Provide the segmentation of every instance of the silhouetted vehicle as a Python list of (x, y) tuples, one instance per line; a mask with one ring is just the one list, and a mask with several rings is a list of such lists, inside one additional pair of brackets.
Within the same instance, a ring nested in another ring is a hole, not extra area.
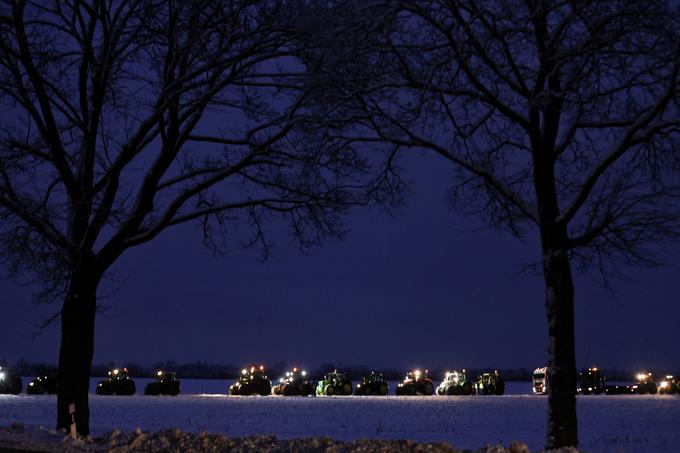
[(0, 366), (0, 394), (13, 394), (15, 395), (20, 393), (23, 387), (22, 382), (20, 377), (15, 375), (12, 369), (5, 367)]
[(144, 394), (153, 396), (160, 395), (166, 395), (175, 396), (179, 394), (181, 390), (181, 386), (180, 382), (176, 377), (176, 373), (163, 371), (161, 370), (156, 372), (157, 381), (149, 383), (145, 387)]
[(236, 382), (229, 387), (229, 393), (232, 395), (237, 395), (246, 396), (257, 395), (266, 396), (271, 394), (272, 390), (272, 384), (265, 373), (264, 366), (255, 367), (251, 365), (250, 369), (243, 369), (239, 378)]
[(593, 394), (598, 395), (605, 392), (606, 386), (605, 377), (597, 367), (593, 367), (586, 370), (582, 370), (579, 374), (579, 376), (577, 392), (584, 395), (588, 395)]
[(658, 390), (656, 383), (652, 380), (652, 373), (647, 372), (643, 372), (636, 375), (637, 382), (629, 388), (632, 394), (656, 394)]
[(437, 388), (436, 391), (437, 395), (471, 395), (473, 392), (473, 384), (467, 379), (465, 369), (461, 372), (454, 370), (454, 371), (446, 373), (444, 379)]
[(664, 380), (661, 381), (658, 387), (659, 393), (664, 394), (671, 394), (680, 393), (680, 379), (671, 375), (667, 375)]
[(45, 394), (57, 394), (58, 370), (48, 370), (43, 372), (37, 377), (30, 382), (26, 388), (26, 393), (34, 395)]
[(123, 395), (127, 396), (132, 395), (136, 392), (136, 387), (134, 381), (129, 377), (128, 368), (118, 369), (109, 370), (107, 379), (99, 382), (96, 387), (96, 394), (101, 395)]
[(542, 367), (534, 370), (532, 377), (532, 389), (534, 394), (541, 395), (546, 394), (548, 390), (548, 385), (547, 374), (548, 370), (547, 367)]
[(433, 383), (427, 376), (428, 370), (423, 371), (419, 370), (408, 371), (404, 380), (400, 383), (398, 385), (396, 389), (396, 394), (400, 396), (404, 395), (408, 396), (419, 395), (427, 395), (425, 396), (433, 395), (435, 390)]
[(315, 386), (313, 381), (307, 378), (307, 372), (294, 367), (292, 371), (287, 372), (285, 376), (281, 378), (279, 384), (272, 387), (272, 395), (291, 396), (314, 396)]
[(630, 386), (620, 385), (606, 385), (604, 390), (606, 395), (617, 395), (630, 394), (631, 392), (631, 388)]
[(352, 394), (353, 387), (351, 381), (344, 372), (339, 372), (337, 369), (332, 372), (328, 373), (317, 383), (316, 394), (320, 396), (331, 396), (336, 395), (347, 396)]
[(474, 386), (476, 394), (487, 395), (503, 395), (505, 390), (505, 384), (498, 371), (494, 370), (493, 372), (486, 372), (478, 376)]
[(389, 394), (389, 386), (382, 373), (371, 371), (369, 375), (362, 377), (361, 381), (357, 385), (355, 389), (355, 395), (377, 395), (384, 396)]

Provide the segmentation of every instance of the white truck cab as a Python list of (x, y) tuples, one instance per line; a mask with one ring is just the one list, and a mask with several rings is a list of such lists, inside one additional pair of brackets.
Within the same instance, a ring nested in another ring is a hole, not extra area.
[(548, 389), (548, 382), (547, 378), (548, 368), (546, 367), (541, 367), (535, 369), (532, 376), (532, 384), (533, 393), (538, 395), (542, 395), (547, 393)]

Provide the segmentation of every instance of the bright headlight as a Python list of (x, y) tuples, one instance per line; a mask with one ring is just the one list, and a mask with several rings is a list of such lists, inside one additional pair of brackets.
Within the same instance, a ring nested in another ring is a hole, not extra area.
[(668, 387), (668, 381), (662, 381), (660, 384), (660, 388), (664, 389)]
[(4, 372), (0, 372), (0, 380), (4, 380), (5, 376), (5, 373)]

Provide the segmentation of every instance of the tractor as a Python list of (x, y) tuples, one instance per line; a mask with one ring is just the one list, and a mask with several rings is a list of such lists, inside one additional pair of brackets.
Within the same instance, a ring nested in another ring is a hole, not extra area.
[(382, 373), (371, 371), (369, 375), (362, 377), (361, 381), (357, 385), (355, 389), (355, 395), (377, 395), (384, 396), (389, 394), (389, 386)]
[(135, 394), (136, 390), (135, 382), (129, 376), (128, 368), (119, 369), (117, 368), (112, 370), (108, 371), (108, 375), (106, 380), (100, 381), (97, 385), (95, 390), (97, 395), (123, 395), (127, 396)]
[(288, 396), (315, 396), (315, 386), (313, 381), (307, 378), (307, 372), (294, 367), (293, 370), (286, 372), (285, 376), (281, 378), (279, 383), (273, 386), (271, 392), (273, 395)]
[(145, 386), (144, 394), (153, 396), (164, 395), (177, 396), (181, 390), (181, 386), (180, 382), (176, 377), (176, 372), (168, 372), (160, 370), (156, 374), (157, 382), (151, 382)]
[(351, 395), (353, 387), (351, 381), (344, 372), (339, 372), (337, 369), (332, 372), (325, 374), (323, 378), (318, 383), (316, 389), (316, 394), (319, 396), (335, 396), (333, 395), (347, 396)]
[(505, 390), (505, 384), (497, 370), (492, 371), (494, 372), (486, 372), (478, 376), (474, 386), (476, 394), (487, 395), (503, 395)]
[(22, 389), (22, 382), (20, 377), (15, 375), (11, 369), (6, 367), (0, 366), (0, 394), (11, 394), (16, 395), (20, 393)]
[(532, 377), (532, 389), (534, 394), (539, 395), (543, 395), (548, 392), (547, 367), (542, 367), (534, 370)]
[(30, 382), (26, 388), (26, 393), (34, 395), (49, 394), (57, 394), (58, 370), (48, 370), (41, 373), (41, 374)]
[(594, 367), (583, 370), (579, 373), (579, 378), (577, 392), (584, 395), (588, 395), (593, 394), (598, 395), (604, 392), (607, 388), (606, 384), (605, 377), (598, 368)]
[(630, 393), (635, 394), (656, 394), (658, 390), (656, 383), (652, 380), (652, 373), (647, 372), (643, 372), (636, 375), (637, 382), (630, 387)]
[(428, 370), (423, 371), (416, 369), (407, 373), (405, 379), (399, 383), (396, 389), (396, 394), (400, 396), (427, 395), (425, 396), (433, 395), (435, 389), (431, 379), (428, 378)]
[(454, 371), (446, 373), (444, 379), (437, 388), (436, 391), (437, 395), (471, 395), (473, 392), (473, 384), (467, 379), (465, 371), (459, 372), (454, 370)]
[(241, 372), (241, 374), (236, 382), (229, 387), (229, 394), (232, 395), (248, 396), (255, 395), (266, 396), (271, 394), (272, 390), (272, 384), (265, 373), (264, 366), (252, 366), (248, 369), (244, 368)]
[(658, 389), (660, 394), (671, 394), (680, 393), (680, 378), (671, 375), (667, 375), (664, 380), (661, 381)]

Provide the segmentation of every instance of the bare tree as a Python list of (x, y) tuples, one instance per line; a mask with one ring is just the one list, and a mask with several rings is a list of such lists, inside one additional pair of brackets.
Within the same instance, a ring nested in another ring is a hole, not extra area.
[[(57, 1), (1, 0), (0, 7), (0, 237), (3, 259), (13, 272), (32, 275), (44, 284), (46, 296), (64, 300), (59, 315), (62, 334), (59, 361), (58, 429), (70, 427), (69, 405), (73, 402), (78, 433), (89, 434), (88, 387), (93, 348), (98, 286), (107, 270), (128, 249), (151, 240), (168, 227), (191, 221), (199, 222), (209, 246), (220, 248), (236, 226), (246, 226), (251, 235), (244, 245), (257, 246), (266, 255), (269, 245), (264, 229), (270, 217), (281, 217), (291, 225), (292, 237), (302, 248), (343, 234), (340, 215), (351, 205), (364, 203), (379, 192), (381, 182), (366, 179), (370, 163), (360, 157), (347, 141), (334, 139), (306, 110), (308, 95), (304, 65), (292, 55), (302, 4), (256, 0), (61, 0)], [(367, 182), (375, 191), (366, 193)]]
[[(317, 35), (309, 41), (321, 43), (315, 54), (331, 56), (315, 69), (320, 110), (325, 102), (325, 114), (353, 112), (354, 128), (347, 127), (340, 133), (356, 141), (388, 143), (394, 150), (418, 148), (430, 151), (452, 165), (458, 175), (450, 193), (452, 202), (464, 211), (485, 219), (491, 226), (506, 229), (520, 238), (531, 227), (540, 233), (549, 339), (549, 399), (547, 448), (577, 445), (573, 265), (587, 272), (601, 271), (603, 276), (616, 264), (654, 265), (654, 244), (678, 237), (680, 222), (679, 201), (680, 191), (680, 26), (677, 13), (665, 1), (619, 0), (584, 1), (532, 0), (505, 0), (482, 3), (474, 0), (390, 1), (361, 2), (370, 11), (359, 20), (347, 12), (349, 2), (329, 2), (328, 29), (344, 29), (339, 36), (360, 36), (349, 50), (339, 51)], [(384, 36), (378, 46), (363, 39), (367, 33)]]

